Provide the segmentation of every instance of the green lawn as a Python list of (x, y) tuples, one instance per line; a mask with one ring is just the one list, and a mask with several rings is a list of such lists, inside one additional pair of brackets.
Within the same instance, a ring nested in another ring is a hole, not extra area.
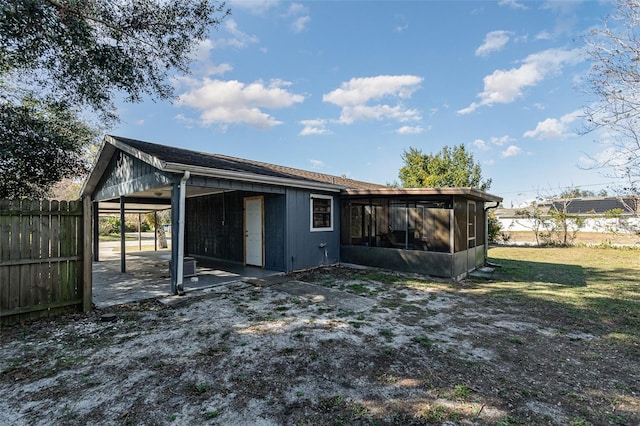
[(524, 303), (533, 308), (542, 309), (550, 315), (566, 317), (567, 324), (587, 325), (595, 331), (608, 331), (612, 338), (628, 339), (640, 344), (640, 250), (632, 249), (592, 248), (587, 247), (555, 248), (495, 247), (489, 250), (490, 261), (502, 266), (497, 271), (496, 280), (479, 285), (475, 291), (490, 293), (493, 297), (501, 297)]

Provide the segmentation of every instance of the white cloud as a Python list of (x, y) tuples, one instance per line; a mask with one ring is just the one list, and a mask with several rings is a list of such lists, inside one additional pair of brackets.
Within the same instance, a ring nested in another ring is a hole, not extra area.
[(500, 0), (498, 3), (499, 6), (507, 6), (515, 9), (519, 9), (524, 10), (529, 9), (524, 4), (520, 3), (515, 0)]
[(307, 14), (309, 13), (308, 8), (304, 5), (300, 3), (291, 3), (285, 17), (292, 17), (295, 19), (291, 25), (292, 31), (296, 33), (299, 33), (306, 29), (307, 25), (311, 21), (311, 17)]
[(420, 134), (424, 132), (425, 130), (423, 127), (419, 126), (402, 126), (396, 130), (396, 133), (399, 134), (403, 135), (410, 134)]
[(232, 36), (230, 37), (211, 40), (211, 48), (216, 49), (231, 47), (236, 48), (244, 48), (251, 44), (256, 43), (259, 41), (258, 37), (245, 33), (239, 29), (235, 20), (231, 19), (224, 20), (224, 31)]
[(533, 130), (526, 131), (523, 136), (528, 138), (551, 139), (564, 139), (576, 136), (576, 133), (569, 130), (569, 125), (578, 119), (584, 113), (580, 110), (575, 111), (564, 115), (558, 119), (554, 118), (548, 118), (538, 123), (535, 129)]
[(209, 39), (205, 39), (198, 44), (192, 53), (192, 58), (195, 62), (192, 66), (192, 70), (194, 74), (202, 76), (221, 75), (234, 69), (230, 64), (223, 63), (216, 65), (211, 59), (211, 55), (210, 53), (213, 48), (214, 43)]
[(398, 32), (398, 33), (406, 31), (408, 28), (409, 27), (408, 24), (401, 24), (403, 25), (398, 25), (395, 27), (394, 28), (394, 32)]
[(191, 81), (191, 89), (179, 96), (177, 104), (181, 106), (187, 106), (200, 111), (200, 125), (207, 126), (213, 124), (227, 125), (232, 124), (246, 124), (264, 130), (282, 123), (263, 111), (262, 108), (275, 109), (285, 108), (297, 103), (303, 102), (304, 96), (289, 92), (286, 88), (290, 83), (279, 80), (272, 80), (266, 85), (261, 81), (257, 81), (247, 84), (235, 80), (227, 81), (206, 78), (196, 82)]
[(522, 153), (522, 149), (517, 146), (513, 145), (510, 145), (507, 149), (502, 152), (501, 155), (504, 158), (520, 155), (518, 154)]
[(299, 33), (303, 31), (304, 30), (311, 19), (309, 16), (304, 16), (296, 18), (292, 25), (292, 29), (295, 33)]
[(313, 159), (309, 160), (312, 166), (312, 168), (316, 169), (320, 169), (325, 167), (326, 165), (323, 161), (319, 160), (318, 160)]
[(514, 139), (507, 135), (500, 137), (492, 137), (491, 139), (491, 143), (498, 146), (502, 146), (509, 142), (515, 141), (514, 140)]
[(507, 31), (498, 30), (496, 31), (491, 31), (485, 35), (484, 43), (480, 46), (479, 46), (475, 52), (476, 56), (486, 56), (491, 53), (496, 52), (500, 50), (509, 42), (511, 33)]
[(552, 36), (548, 31), (544, 30), (543, 30), (535, 36), (535, 39), (538, 40), (549, 40), (553, 37)]
[(545, 78), (559, 73), (565, 65), (571, 65), (579, 63), (582, 59), (581, 50), (577, 49), (570, 50), (556, 49), (550, 49), (541, 52), (529, 55), (522, 63), (520, 67), (507, 70), (496, 70), (491, 74), (484, 77), (484, 91), (478, 94), (480, 102), (474, 102), (467, 107), (458, 111), (458, 114), (469, 114), (481, 106), (490, 106), (497, 103), (509, 104), (523, 96), (523, 89), (535, 85)]
[(327, 120), (323, 119), (314, 119), (312, 120), (303, 120), (299, 123), (305, 127), (299, 132), (299, 136), (321, 135), (334, 133), (326, 128)]
[(486, 151), (490, 149), (490, 148), (483, 139), (475, 139), (472, 143), (475, 147), (482, 151)]
[(400, 103), (393, 105), (379, 103), (372, 105), (367, 104), (373, 101), (379, 101), (385, 98), (399, 98), (400, 100), (409, 99), (419, 87), (423, 79), (417, 76), (409, 75), (383, 75), (375, 77), (354, 78), (347, 82), (342, 83), (340, 88), (324, 95), (322, 101), (332, 103), (342, 108), (341, 115), (339, 121), (345, 124), (350, 124), (357, 120), (376, 119), (374, 120), (390, 119), (402, 122), (421, 120), (420, 111), (413, 109), (409, 109)]
[(281, 2), (278, 0), (230, 0), (229, 3), (232, 9), (237, 7), (244, 9), (256, 15), (260, 15), (265, 13), (270, 9), (278, 5)]

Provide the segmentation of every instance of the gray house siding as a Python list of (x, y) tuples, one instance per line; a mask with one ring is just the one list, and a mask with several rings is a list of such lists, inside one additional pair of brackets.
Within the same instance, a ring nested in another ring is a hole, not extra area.
[(286, 271), (285, 246), (285, 212), (286, 204), (284, 195), (265, 194), (264, 199), (264, 218), (265, 236), (264, 240), (265, 252), (265, 268), (277, 271)]
[(264, 236), (265, 268), (280, 271), (285, 271), (284, 246), (284, 211), (285, 207), (284, 196), (275, 194), (264, 194), (252, 192), (235, 191), (211, 195), (186, 199), (185, 237), (185, 252), (190, 255), (241, 263), (244, 261), (244, 243), (243, 198), (260, 195), (264, 197)]
[[(287, 244), (288, 250), (286, 254), (288, 266), (287, 271), (303, 269), (320, 265), (337, 263), (340, 259), (340, 245), (339, 241), (340, 229), (340, 203), (339, 196), (329, 193), (292, 188), (288, 188), (286, 200), (287, 220), (286, 218)], [(310, 201), (312, 194), (332, 196), (333, 202), (332, 218), (333, 222), (333, 231), (310, 231)]]
[(207, 196), (190, 198), (186, 200), (185, 225), (185, 254), (194, 255), (235, 262), (243, 262), (243, 236), (242, 193), (238, 192), (231, 192)]
[(112, 157), (106, 170), (92, 195), (92, 200), (99, 201), (134, 193), (135, 192), (147, 190), (172, 183), (173, 179), (172, 174), (163, 172), (148, 164), (130, 155), (118, 150), (114, 156)]

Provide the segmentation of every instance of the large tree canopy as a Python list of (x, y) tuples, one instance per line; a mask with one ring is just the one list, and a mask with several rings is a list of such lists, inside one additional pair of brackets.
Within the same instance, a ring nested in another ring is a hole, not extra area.
[(400, 169), (399, 178), (403, 187), (471, 187), (485, 191), (489, 189), (491, 184), (491, 179), (483, 180), (480, 164), (475, 162), (472, 153), (468, 152), (464, 145), (451, 147), (444, 146), (441, 151), (435, 154), (423, 154), (421, 150), (411, 147), (403, 153), (404, 166)]
[(640, 58), (640, 0), (614, 0), (615, 12), (604, 20), (603, 26), (592, 30), (586, 38), (587, 52), (593, 64), (587, 80), (588, 85), (587, 90), (595, 96), (594, 103), (585, 109), (591, 126), (588, 130), (605, 129), (610, 131), (608, 156), (599, 158), (599, 166), (612, 167), (616, 176), (626, 181), (625, 192), (640, 193), (640, 69), (638, 65)]
[[(168, 99), (174, 95), (168, 78), (175, 72), (187, 72), (193, 48), (230, 12), (215, 0), (143, 0), (121, 1), (95, 0), (0, 0), (0, 117), (2, 160), (0, 164), (0, 196), (40, 196), (60, 178), (71, 176), (84, 168), (78, 161), (78, 156), (90, 139), (91, 131), (82, 122), (80, 112), (96, 114), (105, 125), (117, 120), (114, 103), (120, 95), (128, 101), (140, 101), (145, 95), (157, 99)], [(26, 188), (19, 189), (8, 182), (29, 182)], [(36, 174), (31, 180), (25, 181), (25, 173)], [(68, 119), (68, 130), (60, 124)], [(41, 167), (46, 157), (48, 167)], [(70, 130), (78, 130), (72, 136)], [(27, 155), (28, 151), (39, 155)], [(14, 176), (10, 181), (3, 178)]]
[(35, 99), (27, 99), (19, 105), (8, 103), (0, 103), (0, 198), (29, 197), (43, 197), (52, 184), (64, 178), (78, 175), (86, 171), (86, 153), (83, 148), (96, 136), (93, 130), (82, 122), (66, 104), (51, 101), (44, 104)]
[(210, 28), (219, 24), (218, 14), (225, 15), (224, 5), (208, 0), (140, 0), (129, 1), (79, 0), (2, 0), (2, 18), (0, 22), (0, 73), (20, 83), (35, 88), (37, 93), (62, 98), (76, 106), (88, 106), (102, 114), (112, 114), (114, 95), (125, 93), (129, 101), (139, 101), (144, 94), (166, 99), (172, 96), (173, 92), (167, 78), (171, 71), (187, 72), (191, 52), (198, 42), (205, 39)]

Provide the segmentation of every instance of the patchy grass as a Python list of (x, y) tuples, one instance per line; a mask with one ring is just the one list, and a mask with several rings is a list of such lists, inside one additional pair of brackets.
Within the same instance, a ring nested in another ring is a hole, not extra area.
[(565, 316), (569, 324), (585, 323), (594, 331), (606, 330), (627, 339), (640, 330), (640, 250), (626, 249), (610, 249), (583, 247), (569, 248), (500, 248), (491, 248), (489, 255), (492, 261), (503, 266), (498, 271), (497, 280), (487, 283), (483, 283), (475, 290), (492, 296), (515, 300), (534, 309), (549, 311), (556, 315)]
[[(0, 356), (0, 424), (286, 424), (428, 425), (437, 424), (512, 425), (573, 425), (640, 424), (640, 251), (596, 248), (497, 248), (489, 250), (492, 262), (502, 265), (492, 279), (457, 282), (374, 270), (326, 267), (290, 275), (291, 281), (304, 281), (320, 293), (328, 287), (341, 303), (331, 303), (330, 294), (316, 302), (267, 286), (185, 297), (179, 306), (169, 307), (154, 300), (109, 308), (119, 316), (115, 323), (99, 322), (101, 311), (73, 315), (3, 329)], [(345, 304), (351, 298), (367, 305)]]

